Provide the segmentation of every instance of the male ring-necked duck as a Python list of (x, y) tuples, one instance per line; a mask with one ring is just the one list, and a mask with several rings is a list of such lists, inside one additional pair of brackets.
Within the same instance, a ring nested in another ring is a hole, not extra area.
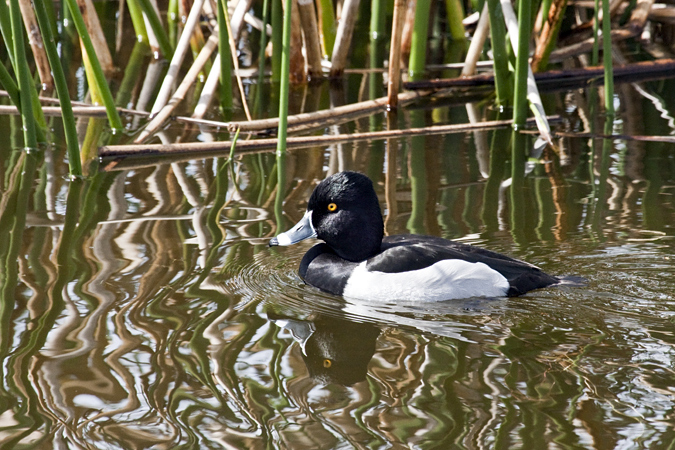
[(474, 297), (495, 297), (520, 295), (528, 291), (558, 283), (558, 278), (547, 274), (534, 265), (494, 252), (470, 245), (430, 236), (410, 235), (384, 236), (384, 227), (378, 199), (370, 179), (364, 175), (354, 172), (342, 172), (333, 175), (319, 183), (311, 195), (305, 215), (293, 228), (271, 239), (269, 246), (286, 246), (314, 237), (325, 241), (311, 248), (302, 259), (298, 273), (305, 282), (327, 292), (351, 298), (386, 301), (393, 300), (436, 301)]

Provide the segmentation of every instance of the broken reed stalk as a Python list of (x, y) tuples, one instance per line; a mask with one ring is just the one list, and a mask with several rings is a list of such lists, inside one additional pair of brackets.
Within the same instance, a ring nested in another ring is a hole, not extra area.
[(104, 74), (112, 74), (114, 70), (113, 62), (100, 22), (98, 15), (92, 0), (76, 0), (78, 7), (81, 12), (84, 23), (86, 27), (86, 32), (90, 39), (96, 55)]
[(342, 75), (346, 66), (347, 57), (351, 43), (354, 28), (358, 13), (359, 0), (344, 0), (342, 10), (342, 14), (339, 21), (336, 37), (336, 40), (331, 59), (330, 77), (338, 77)]
[(291, 17), (290, 56), (289, 75), (291, 84), (305, 84), (307, 81), (307, 74), (305, 56), (303, 50), (303, 42), (301, 22), (297, 0), (292, 2)]
[[(307, 113), (302, 113), (287, 117), (286, 129), (293, 129), (316, 123), (319, 124), (325, 124), (330, 121), (335, 121), (356, 115), (367, 114), (373, 111), (382, 111), (388, 108), (389, 97), (385, 97), (372, 100), (368, 100), (361, 102), (341, 106), (330, 109)], [(232, 132), (238, 128), (243, 132), (254, 132), (271, 131), (280, 126), (280, 118), (270, 118), (244, 122), (230, 122), (227, 126)], [(398, 95), (398, 102), (402, 103), (406, 103), (429, 94), (429, 92), (421, 91), (405, 92)]]
[[(497, 121), (489, 121), (473, 124), (453, 124), (416, 128), (387, 130), (336, 135), (305, 136), (291, 137), (286, 138), (287, 148), (313, 147), (344, 142), (353, 142), (394, 138), (399, 137), (461, 133), (477, 130), (483, 130), (506, 127), (512, 124), (513, 120), (499, 120)], [(99, 156), (103, 158), (111, 158), (185, 154), (183, 155), (227, 153), (231, 149), (232, 141), (220, 141), (218, 142), (198, 142), (171, 144), (117, 145), (103, 146), (99, 148)], [(241, 152), (271, 150), (277, 147), (278, 139), (272, 138), (241, 141), (237, 143), (237, 149)], [(534, 123), (533, 118), (527, 123)]]
[(171, 95), (174, 88), (178, 73), (189, 48), (190, 40), (194, 30), (200, 18), (203, 5), (205, 0), (195, 0), (186, 21), (184, 28), (174, 51), (166, 74), (151, 110), (151, 114), (156, 114), (165, 106)]
[(401, 69), (401, 44), (406, 8), (406, 0), (395, 0), (394, 7), (390, 48), (388, 79), (388, 89), (387, 106), (391, 109), (396, 109), (398, 105), (400, 87)]
[(550, 5), (547, 17), (542, 28), (539, 41), (537, 44), (531, 63), (532, 71), (537, 72), (544, 70), (548, 64), (549, 55), (553, 51), (561, 24), (563, 19), (567, 4), (567, 0), (554, 0)]
[(217, 34), (217, 30), (214, 30), (214, 34), (211, 35), (181, 83), (176, 90), (170, 100), (156, 115), (146, 126), (134, 142), (139, 143), (144, 141), (164, 124), (170, 117), (175, 108), (183, 99), (196, 80), (203, 67), (209, 59), (216, 47), (218, 41)]
[(39, 28), (34, 10), (29, 0), (19, 0), (19, 5), (26, 30), (28, 31), (29, 37), (28, 41), (31, 48), (36, 67), (43, 87), (43, 89), (51, 91), (54, 86), (53, 79), (51, 73), (49, 61), (45, 50), (42, 36), (39, 32)]
[(298, 8), (300, 16), (300, 20), (304, 37), (305, 48), (307, 56), (307, 64), (308, 74), (310, 78), (320, 78), (323, 76), (322, 67), (322, 56), (319, 32), (316, 17), (316, 13), (313, 0), (297, 0)]

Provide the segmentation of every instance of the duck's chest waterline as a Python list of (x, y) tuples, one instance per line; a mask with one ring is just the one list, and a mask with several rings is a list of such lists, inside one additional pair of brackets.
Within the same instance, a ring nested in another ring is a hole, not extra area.
[(401, 272), (389, 273), (368, 270), (366, 261), (358, 264), (350, 275), (344, 288), (343, 295), (347, 297), (375, 301), (409, 300), (414, 301), (437, 301), (476, 297), (496, 297), (505, 296), (509, 288), (509, 283), (505, 277), (485, 264), (480, 262), (473, 263), (461, 260), (442, 260), (422, 269)]

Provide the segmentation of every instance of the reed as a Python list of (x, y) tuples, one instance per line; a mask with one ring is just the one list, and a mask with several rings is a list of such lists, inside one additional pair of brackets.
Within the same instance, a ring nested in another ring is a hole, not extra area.
[(606, 114), (611, 117), (614, 115), (614, 95), (613, 72), (612, 52), (611, 31), (611, 17), (609, 11), (609, 0), (602, 0), (603, 14), (602, 24), (603, 30), (603, 59), (605, 72), (604, 75), (605, 101), (605, 106)]
[[(227, 15), (225, 10), (226, 6), (225, 0), (217, 0), (217, 18), (219, 26), (218, 29), (218, 45), (220, 69), (220, 100), (224, 115), (227, 117), (231, 116), (233, 104), (232, 85), (232, 73), (231, 64), (232, 56), (230, 46), (230, 36), (227, 27), (225, 23)], [(266, 34), (263, 30), (263, 35), (266, 36)]]
[(96, 53), (95, 49), (87, 32), (87, 28), (79, 9), (76, 0), (65, 0), (81, 40), (92, 66), (93, 79), (90, 79), (90, 83), (95, 83), (100, 93), (103, 103), (106, 108), (108, 119), (113, 130), (116, 132), (122, 131), (123, 127), (121, 119), (115, 107), (114, 100)]
[(409, 68), (409, 75), (412, 81), (421, 79), (425, 76), (426, 70), (427, 41), (428, 33), (429, 16), (431, 5), (431, 1), (418, 1), (415, 12), (413, 33), (412, 37)]
[(515, 75), (514, 100), (514, 113), (513, 118), (515, 128), (522, 127), (527, 117), (527, 83), (529, 67), (529, 46), (531, 22), (531, 0), (518, 0), (518, 34), (516, 54)]
[[(291, 24), (292, 0), (285, 0), (283, 31), (281, 69), (280, 73), (281, 77), (280, 84), (279, 111), (279, 121), (277, 133), (278, 140), (276, 153), (278, 157), (286, 153), (287, 122), (288, 118), (288, 111), (289, 89), (290, 81), (289, 77), (290, 71), (290, 60)], [(282, 195), (278, 191), (277, 196)], [(279, 176), (281, 179), (281, 172)]]
[(61, 117), (63, 122), (69, 165), (69, 169), (71, 176), (82, 176), (82, 171), (76, 123), (72, 108), (66, 77), (61, 65), (57, 49), (55, 43), (55, 38), (44, 0), (34, 0), (34, 5), (37, 18), (44, 41), (46, 54), (49, 60), (62, 113)]
[[(166, 32), (164, 29), (160, 19), (149, 0), (129, 0), (132, 1), (136, 1), (140, 10), (142, 11), (150, 26), (157, 41), (160, 50), (165, 58), (172, 58), (173, 50)], [(75, 0), (65, 0), (70, 3)]]
[(336, 21), (334, 13), (334, 6), (332, 0), (317, 0), (318, 16), (319, 20), (318, 22), (321, 38), (322, 47), (324, 56), (332, 55), (335, 43), (337, 26), (336, 25)]
[(272, 32), (272, 53), (271, 57), (272, 73), (272, 80), (275, 84), (282, 80), (282, 61), (284, 42), (283, 32), (284, 20), (282, 5), (282, 0), (271, 0), (272, 2), (271, 16)]
[(445, 3), (448, 27), (452, 40), (458, 42), (466, 39), (465, 35), (466, 31), (463, 24), (464, 14), (464, 9), (461, 0), (446, 0)]
[(32, 83), (32, 79), (28, 65), (24, 43), (24, 30), (19, 7), (17, 0), (10, 0), (10, 18), (12, 34), (13, 49), (15, 65), (15, 69), (17, 76), (20, 101), (20, 108), (23, 125), (24, 137), (24, 146), (29, 149), (36, 150), (38, 146), (36, 135), (36, 124), (35, 119), (32, 113), (31, 90), (34, 90)]
[(499, 0), (486, 0), (490, 23), (490, 29), (491, 45), (493, 53), (496, 97), (497, 104), (501, 106), (505, 106), (511, 103), (513, 93), (511, 75), (509, 68), (506, 31), (504, 17)]

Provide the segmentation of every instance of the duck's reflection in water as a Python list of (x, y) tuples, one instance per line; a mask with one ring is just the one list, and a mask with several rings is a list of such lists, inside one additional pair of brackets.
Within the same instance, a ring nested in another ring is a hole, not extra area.
[(374, 324), (354, 322), (339, 317), (318, 315), (309, 320), (302, 320), (284, 316), (273, 312), (267, 311), (268, 320), (288, 331), (301, 347), (302, 355), (310, 376), (317, 381), (324, 384), (334, 383), (349, 386), (366, 379), (367, 372), (369, 363), (375, 352), (377, 339), (381, 330)]

